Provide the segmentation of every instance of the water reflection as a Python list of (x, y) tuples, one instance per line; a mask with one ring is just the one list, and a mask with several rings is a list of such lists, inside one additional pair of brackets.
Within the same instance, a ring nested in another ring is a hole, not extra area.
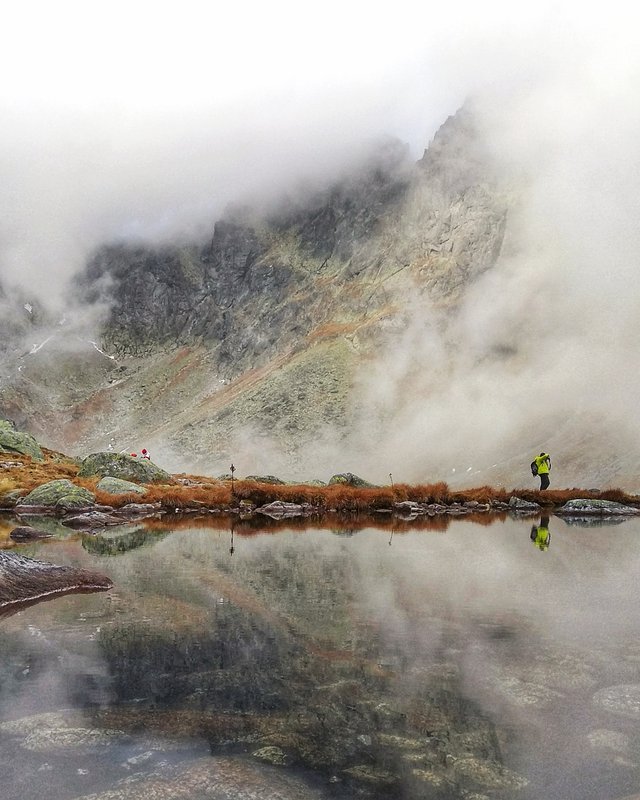
[(534, 526), (542, 542), (552, 526), (555, 539), (543, 558), (528, 538), (531, 523), (505, 518), (484, 527), (464, 520), (424, 520), (421, 528), (383, 518), (378, 529), (331, 519), (325, 529), (306, 529), (288, 520), (284, 526), (210, 518), (184, 521), (180, 530), (153, 522), (142, 545), (137, 534), (124, 541), (136, 546), (87, 548), (82, 537), (30, 546), (40, 559), (109, 571), (116, 587), (106, 595), (70, 597), (26, 610), (0, 623), (0, 771), (4, 775), (3, 800), (99, 798), (248, 798), (260, 791), (267, 797), (458, 798), (558, 798), (596, 800), (621, 797), (640, 791), (640, 600), (637, 594), (639, 521), (633, 520), (610, 530), (573, 527), (556, 517)]
[(550, 547), (551, 535), (549, 528), (549, 516), (542, 516), (538, 525), (532, 526), (530, 533), (530, 539), (539, 550), (545, 551)]

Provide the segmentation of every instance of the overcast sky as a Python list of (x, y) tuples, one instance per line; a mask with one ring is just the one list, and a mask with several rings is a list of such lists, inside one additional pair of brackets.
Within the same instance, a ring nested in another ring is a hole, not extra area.
[(625, 83), (631, 59), (637, 59), (634, 20), (614, 15), (615, 4), (586, 9), (579, 3), (516, 4), (511, 2), (422, 4), (400, 0), (387, 4), (329, 0), (321, 5), (287, 1), (219, 3), (132, 0), (107, 3), (22, 1), (3, 8), (0, 96), (0, 206), (0, 279), (32, 287), (52, 298), (98, 243), (114, 237), (137, 236), (151, 239), (210, 229), (227, 203), (240, 196), (276, 192), (301, 175), (325, 175), (339, 169), (362, 151), (362, 145), (388, 133), (402, 138), (418, 158), (439, 125), (471, 94), (493, 92), (498, 106), (526, 88), (594, 68), (598, 80)]

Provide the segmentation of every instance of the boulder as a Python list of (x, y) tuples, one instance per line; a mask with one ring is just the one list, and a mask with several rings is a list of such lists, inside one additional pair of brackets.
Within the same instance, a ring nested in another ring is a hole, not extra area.
[(0, 452), (18, 453), (29, 456), (35, 460), (42, 461), (44, 457), (42, 450), (34, 437), (26, 432), (21, 432), (16, 430), (14, 424), (8, 420), (0, 420)]
[(275, 476), (270, 475), (262, 476), (255, 475), (245, 476), (244, 480), (249, 481), (253, 481), (259, 483), (264, 483), (274, 485), (285, 485), (285, 481), (280, 479)]
[(329, 485), (338, 484), (342, 484), (360, 488), (374, 488), (374, 484), (370, 483), (356, 475), (348, 472), (349, 473), (342, 473), (333, 475), (329, 481)]
[(280, 501), (275, 501), (262, 507), (255, 509), (255, 513), (259, 513), (277, 519), (300, 516), (307, 514), (310, 510), (310, 506)]
[(104, 476), (98, 483), (96, 489), (103, 492), (114, 495), (131, 493), (140, 494), (145, 494), (146, 490), (138, 484), (127, 480), (110, 476)]
[(90, 492), (82, 487), (77, 486), (67, 479), (59, 479), (38, 486), (16, 504), (16, 508), (27, 507), (48, 507), (60, 510), (70, 510), (89, 507), (95, 503), (95, 496)]
[(98, 476), (103, 477), (107, 476), (137, 483), (172, 483), (173, 479), (170, 474), (163, 470), (147, 459), (137, 458), (126, 454), (107, 452), (99, 452), (87, 456), (82, 462), (77, 476), (82, 477)]
[(508, 509), (513, 512), (520, 514), (532, 514), (537, 513), (541, 510), (541, 506), (535, 502), (531, 502), (515, 496), (511, 496), (508, 505)]
[(627, 516), (640, 514), (640, 509), (611, 501), (595, 499), (575, 499), (567, 502), (560, 508), (556, 510), (555, 514), (580, 515), (606, 515)]

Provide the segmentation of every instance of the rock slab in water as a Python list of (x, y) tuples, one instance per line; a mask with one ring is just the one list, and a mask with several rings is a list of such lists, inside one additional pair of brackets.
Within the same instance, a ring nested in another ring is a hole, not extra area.
[(46, 531), (34, 528), (30, 526), (18, 526), (10, 532), (9, 536), (12, 540), (20, 542), (27, 541), (31, 541), (46, 538), (50, 538), (52, 534)]
[(75, 567), (57, 565), (32, 559), (13, 553), (0, 551), (0, 615), (17, 606), (58, 594), (76, 591), (97, 591), (110, 589), (113, 585), (111, 579), (104, 575)]
[(107, 452), (99, 452), (87, 456), (82, 462), (78, 473), (78, 477), (88, 477), (95, 476), (116, 478), (137, 483), (174, 483), (171, 475), (147, 459), (133, 457), (126, 454)]

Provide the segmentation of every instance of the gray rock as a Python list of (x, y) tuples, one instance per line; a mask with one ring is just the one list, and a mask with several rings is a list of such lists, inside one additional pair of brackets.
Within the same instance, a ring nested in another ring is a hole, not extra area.
[(536, 513), (542, 508), (539, 504), (525, 500), (515, 496), (511, 496), (508, 505), (509, 510), (514, 511), (517, 513)]
[(19, 453), (29, 456), (35, 460), (42, 461), (44, 457), (42, 450), (34, 437), (26, 432), (21, 432), (16, 430), (14, 424), (8, 420), (0, 420), (0, 451), (12, 453)]
[(567, 502), (560, 508), (556, 510), (555, 514), (566, 514), (585, 515), (589, 514), (598, 515), (635, 515), (640, 514), (640, 509), (611, 501), (594, 499), (575, 499)]
[(279, 501), (275, 501), (271, 503), (256, 509), (255, 512), (278, 519), (282, 518), (302, 516), (309, 512), (309, 506)]
[(60, 566), (32, 559), (13, 553), (0, 551), (0, 615), (17, 610), (22, 604), (57, 594), (75, 591), (94, 591), (110, 589), (113, 585), (109, 578), (101, 574), (73, 567)]
[(329, 485), (340, 484), (352, 486), (359, 488), (375, 488), (374, 484), (368, 482), (355, 474), (347, 472), (348, 473), (340, 473), (332, 476), (329, 481)]
[(249, 475), (244, 478), (244, 480), (249, 481), (253, 481), (259, 483), (264, 483), (274, 485), (285, 485), (285, 481), (282, 480), (272, 475), (258, 476), (260, 475)]
[(115, 495), (132, 493), (141, 494), (145, 494), (146, 490), (139, 485), (130, 481), (110, 476), (104, 476), (98, 483), (96, 487), (97, 491), (102, 491), (106, 493)]
[(47, 507), (59, 510), (66, 510), (90, 507), (95, 503), (95, 496), (85, 488), (77, 486), (67, 479), (60, 479), (45, 483), (37, 487), (29, 493), (16, 504), (16, 508), (41, 507)]
[(94, 476), (111, 477), (138, 483), (173, 483), (171, 475), (157, 466), (149, 460), (130, 456), (126, 454), (106, 452), (99, 452), (87, 456), (82, 462), (78, 473), (78, 477), (89, 477)]

